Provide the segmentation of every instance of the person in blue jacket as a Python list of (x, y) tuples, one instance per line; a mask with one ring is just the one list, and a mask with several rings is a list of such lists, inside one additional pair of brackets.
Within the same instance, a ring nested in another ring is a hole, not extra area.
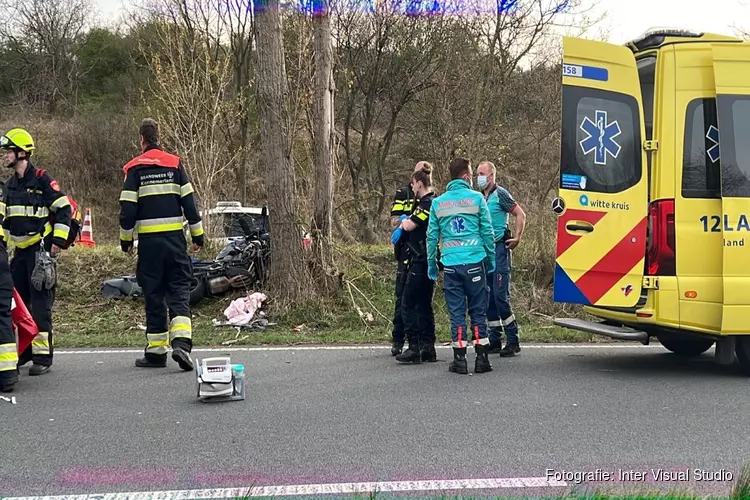
[[(489, 340), (487, 334), (486, 314), (489, 296), (487, 274), (494, 272), (495, 262), (494, 234), (487, 204), (482, 194), (473, 189), (472, 170), (469, 160), (457, 157), (449, 164), (451, 179), (444, 194), (434, 199), (431, 205), (427, 236), (428, 272), (429, 279), (436, 280), (438, 275), (437, 252), (440, 243), (440, 260), (444, 268), (444, 294), (450, 318), (454, 359), (449, 365), (449, 371), (461, 374), (468, 374), (466, 355), (468, 342), (473, 342), (476, 354), (474, 373), (493, 371), (488, 356)], [(471, 322), (471, 332), (467, 331), (466, 320), (467, 306)]]
[[(489, 208), (495, 236), (495, 273), (489, 274), (490, 297), (487, 314), (489, 330), (490, 353), (498, 353), (504, 357), (514, 356), (520, 352), (519, 339), (519, 328), (510, 304), (510, 288), (512, 252), (521, 240), (525, 229), (526, 214), (506, 189), (496, 184), (496, 167), (492, 162), (484, 161), (477, 166), (477, 184), (484, 194)], [(508, 226), (509, 213), (515, 216), (517, 234), (513, 236)], [(501, 345), (501, 328), (505, 331), (507, 342), (504, 349)]]

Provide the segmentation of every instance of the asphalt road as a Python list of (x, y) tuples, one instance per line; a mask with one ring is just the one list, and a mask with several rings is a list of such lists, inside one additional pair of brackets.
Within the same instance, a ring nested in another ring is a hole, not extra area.
[[(0, 399), (0, 425), (4, 436), (0, 456), (0, 496), (57, 495), (379, 481), (408, 481), (488, 478), (545, 478), (547, 469), (582, 472), (662, 469), (666, 470), (723, 469), (737, 478), (740, 464), (750, 461), (750, 383), (736, 368), (714, 365), (709, 354), (697, 360), (682, 360), (658, 346), (570, 347), (529, 346), (515, 359), (491, 358), (496, 371), (463, 377), (447, 371), (450, 349), (439, 349), (439, 363), (410, 366), (397, 365), (386, 349), (322, 350), (248, 350), (231, 352), (232, 361), (245, 364), (248, 389), (246, 401), (206, 404), (197, 400), (195, 374), (182, 372), (171, 360), (168, 369), (137, 369), (132, 365), (137, 352), (58, 352), (52, 373), (41, 377), (29, 377), (25, 366), (13, 404)], [(559, 494), (567, 487), (474, 490), (470, 494)], [(693, 486), (726, 493), (730, 481), (705, 481)], [(628, 486), (648, 486), (648, 481), (625, 481)], [(196, 351), (197, 358), (220, 354)], [(680, 488), (685, 483), (659, 483)]]

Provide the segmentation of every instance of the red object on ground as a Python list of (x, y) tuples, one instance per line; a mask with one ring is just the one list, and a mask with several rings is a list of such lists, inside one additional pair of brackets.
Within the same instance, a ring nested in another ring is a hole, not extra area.
[(17, 291), (13, 289), (12, 314), (12, 323), (14, 332), (16, 336), (18, 349), (18, 354), (21, 355), (31, 343), (33, 338), (40, 332), (33, 318)]

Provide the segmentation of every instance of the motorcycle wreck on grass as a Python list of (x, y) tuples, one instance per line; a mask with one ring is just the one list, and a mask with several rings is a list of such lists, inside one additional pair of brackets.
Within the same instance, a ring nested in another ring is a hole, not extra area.
[[(231, 290), (248, 290), (261, 287), (267, 281), (270, 253), (270, 237), (268, 229), (268, 218), (265, 207), (259, 221), (249, 218), (240, 217), (232, 221), (241, 228), (242, 236), (230, 236), (226, 244), (213, 260), (205, 260), (193, 259), (193, 275), (190, 292), (190, 305), (193, 306), (201, 302), (204, 298), (221, 296)], [(135, 274), (105, 280), (102, 286), (102, 295), (108, 299), (122, 299), (128, 297), (142, 297), (143, 293)]]

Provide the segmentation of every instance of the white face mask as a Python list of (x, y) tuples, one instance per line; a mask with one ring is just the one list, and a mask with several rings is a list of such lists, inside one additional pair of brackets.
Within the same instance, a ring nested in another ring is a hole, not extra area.
[(477, 179), (479, 189), (485, 189), (488, 185), (489, 181), (488, 180), (488, 176), (480, 175), (479, 175)]

